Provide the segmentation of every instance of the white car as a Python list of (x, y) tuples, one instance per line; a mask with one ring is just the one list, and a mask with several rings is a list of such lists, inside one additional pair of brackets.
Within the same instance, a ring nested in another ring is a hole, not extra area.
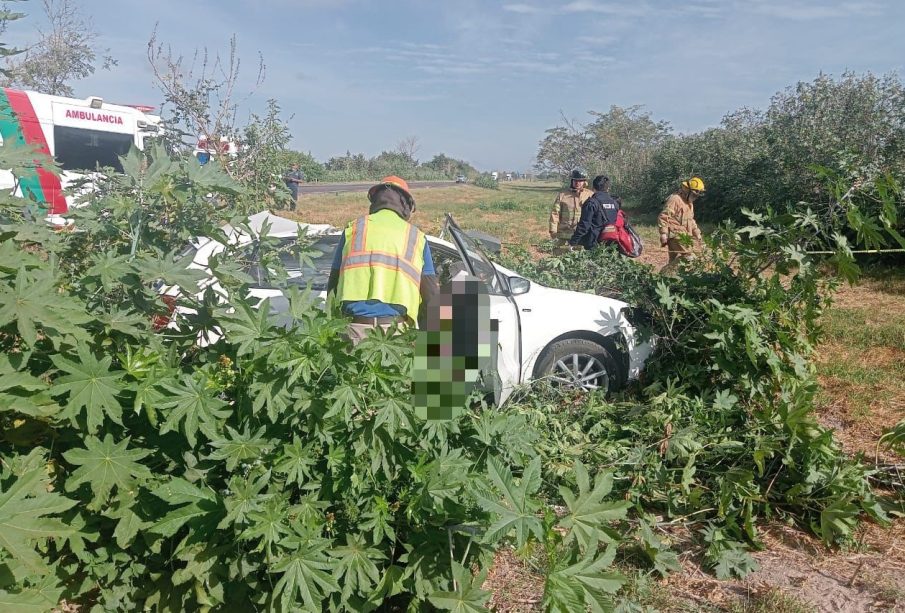
[[(652, 349), (651, 344), (642, 340), (626, 316), (630, 309), (629, 304), (612, 298), (546, 287), (492, 262), (487, 256), (479, 242), (460, 229), (449, 214), (444, 231), (452, 242), (428, 235), (433, 261), (442, 287), (459, 270), (483, 280), (490, 294), (491, 318), (498, 320), (497, 375), (496, 401), (501, 405), (519, 384), (542, 378), (562, 384), (589, 389), (614, 390), (637, 378)], [(341, 232), (329, 226), (299, 223), (264, 212), (248, 218), (250, 228), (259, 234), (266, 223), (271, 224), (266, 235), (280, 239), (286, 245), (280, 256), (288, 276), (281, 283), (271, 282), (265, 267), (251, 266), (247, 271), (255, 280), (250, 293), (262, 299), (270, 298), (271, 309), (278, 313), (288, 310), (288, 301), (281, 290), (290, 284), (308, 288), (324, 297), (334, 253)], [(206, 270), (209, 258), (224, 248), (220, 242), (202, 238), (195, 241), (185, 254), (195, 251), (191, 267)], [(313, 239), (311, 248), (322, 253), (312, 260), (313, 266), (300, 267), (298, 255), (291, 252), (300, 233)], [(227, 231), (240, 244), (254, 245), (256, 239), (246, 233)]]

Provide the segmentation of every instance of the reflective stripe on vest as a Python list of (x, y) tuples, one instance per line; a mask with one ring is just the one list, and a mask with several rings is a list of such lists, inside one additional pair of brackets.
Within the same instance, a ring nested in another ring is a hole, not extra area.
[[(345, 232), (345, 241), (337, 291), (338, 298), (342, 301), (377, 300), (387, 304), (397, 304), (406, 308), (408, 314), (414, 319), (420, 303), (420, 280), (424, 263), (423, 255), (426, 238), (422, 232), (391, 211), (380, 211), (376, 214), (361, 217), (349, 224)], [(406, 239), (401, 244), (399, 239), (404, 231)]]

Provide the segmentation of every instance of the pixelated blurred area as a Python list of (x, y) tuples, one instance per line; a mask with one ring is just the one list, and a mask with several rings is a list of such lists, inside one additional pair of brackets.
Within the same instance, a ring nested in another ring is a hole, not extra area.
[(497, 322), (490, 318), (490, 298), (484, 282), (461, 271), (441, 288), (440, 294), (426, 306), (426, 326), (419, 331), (416, 343), (412, 387), (413, 401), (417, 414), (427, 420), (451, 419), (463, 410), (471, 392), (483, 390), (485, 377), (493, 368), (497, 339)]

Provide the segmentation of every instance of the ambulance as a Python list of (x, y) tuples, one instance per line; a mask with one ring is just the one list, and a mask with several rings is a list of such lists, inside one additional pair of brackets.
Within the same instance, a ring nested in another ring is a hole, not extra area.
[(71, 196), (67, 198), (67, 189), (75, 182), (89, 176), (100, 167), (110, 167), (122, 171), (119, 156), (125, 155), (133, 144), (142, 151), (147, 140), (160, 132), (160, 117), (149, 114), (153, 107), (112, 104), (95, 95), (82, 100), (0, 87), (0, 135), (3, 144), (15, 142), (33, 146), (37, 151), (55, 158), (61, 169), (60, 177), (38, 166), (32, 173), (15, 176), (8, 170), (0, 170), (0, 189), (8, 189), (16, 195), (27, 198), (44, 206), (50, 220), (57, 222), (72, 205)]

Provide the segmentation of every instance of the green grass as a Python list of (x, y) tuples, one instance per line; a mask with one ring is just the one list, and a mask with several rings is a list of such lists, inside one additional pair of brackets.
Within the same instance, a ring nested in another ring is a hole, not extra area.
[(842, 307), (833, 307), (826, 312), (822, 321), (827, 338), (842, 341), (861, 350), (880, 346), (905, 350), (905, 312), (891, 313), (887, 311), (878, 313), (876, 308), (865, 306), (860, 308)]
[(477, 208), (483, 211), (518, 211), (527, 210), (529, 207), (513, 199), (505, 199), (492, 202), (480, 202), (477, 206)]

